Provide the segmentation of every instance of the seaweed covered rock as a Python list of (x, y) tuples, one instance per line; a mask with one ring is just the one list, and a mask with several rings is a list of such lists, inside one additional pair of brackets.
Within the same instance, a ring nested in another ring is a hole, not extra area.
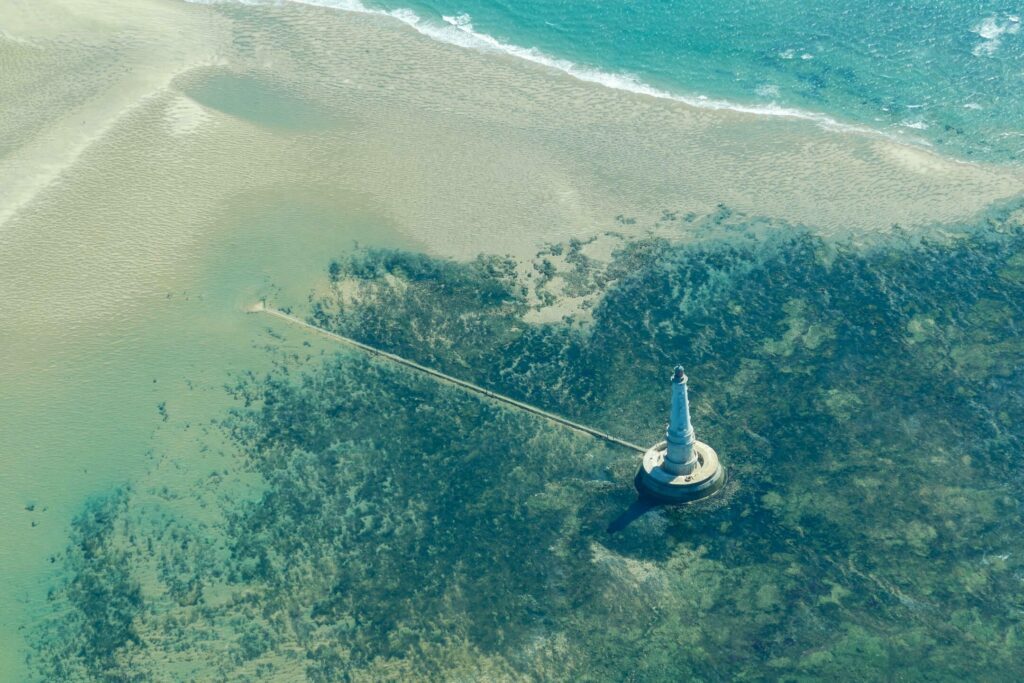
[(138, 577), (132, 574), (130, 549), (122, 546), (119, 528), (127, 500), (126, 491), (118, 491), (105, 499), (93, 501), (73, 523), (73, 539), (65, 558), (71, 576), (58, 593), (51, 593), (51, 600), (58, 601), (70, 609), (53, 617), (48, 625), (55, 637), (46, 644), (50, 650), (37, 663), (46, 680), (137, 680), (134, 676), (123, 674), (134, 650), (144, 647), (136, 627), (136, 619), (143, 609), (143, 600)]
[[(240, 405), (224, 422), (239, 468), (259, 483), (255, 496), (223, 500), (223, 522), (215, 529), (148, 523), (130, 494), (84, 516), (66, 560), (67, 582), (53, 597), (54, 618), (38, 634), (37, 668), (73, 679), (180, 680), (184, 675), (218, 679), (431, 680), (822, 680), (1020, 680), (1024, 675), (1020, 606), (1024, 603), (1020, 455), (1024, 447), (1023, 236), (1019, 207), (1010, 207), (939, 241), (895, 239), (871, 246), (831, 243), (796, 229), (746, 232), (737, 224), (728, 239), (686, 245), (655, 238), (626, 242), (608, 259), (573, 257), (573, 292), (599, 293), (588, 324), (523, 322), (536, 297), (525, 265), (491, 257), (462, 264), (394, 251), (361, 251), (330, 266), (332, 288), (311, 303), (313, 322), (631, 439), (653, 442), (664, 428), (663, 368), (681, 358), (693, 369), (693, 417), (730, 467), (732, 480), (721, 503), (694, 510), (653, 511), (612, 536), (604, 529), (632, 500), (633, 457), (394, 367), (353, 355), (287, 355), (270, 375), (244, 377), (235, 389)], [(553, 264), (543, 286), (562, 276)], [(96, 595), (116, 610), (98, 610)]]

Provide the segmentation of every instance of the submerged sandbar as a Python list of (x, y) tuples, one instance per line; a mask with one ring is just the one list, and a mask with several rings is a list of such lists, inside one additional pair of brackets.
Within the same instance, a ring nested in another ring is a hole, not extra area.
[[(329, 258), (351, 239), (389, 241), (432, 254), (465, 257), (482, 252), (532, 256), (540, 244), (604, 231), (643, 232), (662, 210), (707, 213), (719, 206), (807, 225), (825, 235), (865, 234), (959, 220), (1023, 188), (1021, 169), (963, 163), (878, 136), (825, 129), (806, 121), (707, 110), (583, 82), (536, 64), (438, 43), (389, 18), (293, 4), (276, 6), (196, 5), (168, 0), (40, 0), (0, 6), (0, 101), (18, 105), (0, 120), (0, 315), (4, 322), (0, 435), (3, 469), (0, 547), (18, 549), (6, 555), (0, 668), (16, 665), (18, 630), (42, 596), (48, 554), (64, 546), (67, 522), (85, 496), (136, 471), (158, 399), (185, 402), (186, 388), (166, 382), (209, 373), (204, 382), (219, 390), (222, 369), (250, 347), (254, 333), (240, 312), (269, 282), (283, 289), (281, 305), (300, 301)], [(28, 527), (23, 506), (32, 496), (52, 501), (46, 527)], [(115, 440), (112, 415), (141, 434)], [(672, 225), (678, 238), (691, 235), (681, 221)]]

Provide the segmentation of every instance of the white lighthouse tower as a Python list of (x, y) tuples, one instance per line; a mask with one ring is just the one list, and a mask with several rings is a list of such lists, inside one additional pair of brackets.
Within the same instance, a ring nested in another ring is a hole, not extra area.
[(665, 503), (680, 503), (691, 502), (711, 495), (719, 490), (725, 483), (725, 473), (713, 448), (702, 442), (696, 440), (690, 417), (687, 384), (688, 379), (682, 366), (676, 366), (671, 382), (671, 412), (665, 440), (649, 449), (644, 455), (642, 464), (635, 479), (635, 484), (641, 496)]

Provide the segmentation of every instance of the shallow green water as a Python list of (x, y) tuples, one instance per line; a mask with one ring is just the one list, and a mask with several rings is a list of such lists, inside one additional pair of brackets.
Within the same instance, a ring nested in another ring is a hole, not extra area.
[[(653, 239), (624, 242), (609, 263), (588, 257), (585, 243), (554, 245), (538, 255), (530, 277), (505, 258), (484, 257), (465, 265), (398, 251), (362, 250), (327, 268), (338, 288), (313, 302), (311, 318), (321, 324), (637, 441), (654, 441), (665, 420), (668, 369), (677, 361), (689, 368), (698, 436), (717, 448), (732, 475), (724, 494), (699, 506), (651, 511), (614, 535), (605, 530), (631, 504), (635, 457), (385, 364), (311, 345), (303, 331), (281, 327), (270, 373), (237, 375), (234, 410), (222, 416), (225, 459), (205, 482), (159, 493), (168, 507), (133, 489), (99, 501), (77, 521), (74, 542), (60, 560), (66, 580), (52, 595), (53, 617), (34, 632), (34, 667), (51, 679), (305, 678), (322, 681), (435, 679), (714, 680), (1020, 680), (1024, 570), (1019, 549), (1024, 352), (1018, 330), (1024, 291), (1024, 224), (1015, 205), (928, 242), (899, 238), (871, 247), (832, 244), (795, 229), (721, 212), (703, 220), (666, 213), (660, 222), (726, 236), (697, 246)], [(592, 302), (591, 319), (528, 326), (521, 315), (556, 284)], [(203, 515), (169, 516), (176, 499), (207, 500)]]
[[(69, 523), (91, 496), (104, 496), (130, 482), (143, 491), (166, 485), (180, 490), (212, 471), (223, 440), (210, 430), (210, 421), (232, 405), (223, 387), (233, 374), (269, 367), (266, 343), (279, 344), (262, 321), (242, 311), (265, 295), (280, 301), (302, 302), (325, 278), (320, 273), (324, 250), (341, 254), (355, 243), (410, 244), (397, 239), (384, 220), (337, 193), (282, 185), (271, 191), (240, 193), (222, 203), (202, 241), (201, 255), (170, 275), (159, 257), (146, 262), (158, 276), (141, 284), (125, 279), (132, 291), (108, 294), (97, 288), (90, 303), (116, 310), (108, 319), (68, 311), (76, 299), (58, 298), (32, 324), (7, 326), (0, 410), (4, 427), (0, 432), (4, 466), (0, 484), (6, 515), (0, 564), (7, 587), (0, 599), (0, 623), (3, 640), (0, 681), (26, 681), (22, 668), (29, 629), (50, 611), (44, 600), (49, 587), (63, 575), (56, 558), (68, 543)], [(45, 256), (20, 267), (59, 282), (62, 268)], [(6, 302), (23, 316), (36, 301), (19, 298)], [(75, 232), (93, 229), (92, 222), (80, 213)], [(191, 500), (174, 514), (191, 515), (199, 503)], [(117, 254), (102, 243), (95, 247), (102, 254)], [(111, 220), (115, 228), (133, 218)], [(10, 283), (20, 274), (9, 269)]]
[[(819, 223), (822, 234), (861, 234), (962, 214), (1019, 188), (1011, 174), (782, 120), (721, 116), (585, 84), (515, 61), (442, 46), (389, 19), (277, 3), (261, 8), (115, 0), (42, 0), (2, 7), (0, 100), (20, 104), (2, 123), (0, 171), (0, 482), (0, 680), (198, 680), (614, 678), (674, 679), (699, 670), (708, 678), (823, 675), (851, 652), (872, 652), (865, 678), (928, 656), (942, 675), (957, 671), (951, 651), (981, 642), (979, 671), (1017, 675), (1016, 485), (1010, 456), (1019, 452), (1019, 252), (1012, 221), (996, 211), (977, 224), (985, 239), (920, 248), (894, 240), (871, 251), (836, 248), (786, 226), (707, 209), (722, 199)], [(692, 511), (650, 512), (611, 537), (604, 531), (633, 502), (631, 456), (335, 349), (320, 339), (243, 311), (262, 296), (347, 332), (644, 444), (660, 437), (666, 408), (665, 372), (680, 360), (692, 368), (700, 434), (722, 452), (735, 476), (726, 496)], [(643, 213), (667, 206), (657, 231), (704, 247), (613, 237), (550, 246), (524, 265), (492, 256), (459, 265), (417, 254), (522, 253), (538, 240), (593, 234), (607, 224), (641, 237), (651, 222)], [(898, 483), (918, 496), (895, 506), (878, 494), (877, 456), (910, 464)], [(947, 371), (956, 378), (965, 405), (949, 409)], [(333, 273), (346, 306), (341, 317), (327, 285)], [(851, 417), (877, 404), (881, 412), (859, 429)], [(353, 242), (409, 250), (353, 252)]]
[(289, 92), (286, 87), (275, 83), (272, 76), (266, 74), (264, 79), (214, 70), (208, 73), (191, 74), (182, 91), (201, 105), (238, 117), (259, 125), (297, 131), (310, 132), (329, 127), (340, 122), (337, 115)]

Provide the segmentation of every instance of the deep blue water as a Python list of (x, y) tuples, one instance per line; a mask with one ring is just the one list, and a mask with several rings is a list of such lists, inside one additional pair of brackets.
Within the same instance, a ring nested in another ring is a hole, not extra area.
[[(569, 60), (579, 68), (631, 76), (638, 82), (687, 98), (702, 96), (748, 106), (791, 108), (922, 140), (958, 157), (1018, 163), (1024, 156), (1024, 33), (1021, 29), (1024, 4), (1003, 1), (921, 0), (914, 2), (852, 0), (842, 3), (818, 0), (698, 0), (690, 2), (647, 0), (365, 0), (368, 7), (390, 10), (412, 10), (419, 18), (405, 18), (438, 37), (471, 43), (492, 38), (505, 45), (536, 49), (548, 57)], [(310, 0), (315, 3), (352, 7), (352, 0)]]

